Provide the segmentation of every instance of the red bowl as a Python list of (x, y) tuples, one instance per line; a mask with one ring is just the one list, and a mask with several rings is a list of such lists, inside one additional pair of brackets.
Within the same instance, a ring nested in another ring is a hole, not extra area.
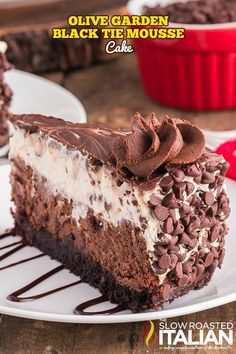
[[(145, 92), (154, 100), (162, 104), (183, 109), (204, 110), (215, 110), (236, 108), (236, 22), (232, 23), (208, 25), (170, 24), (170, 27), (178, 27), (185, 28), (185, 38), (172, 40), (168, 39), (138, 39), (134, 40), (142, 80)], [(143, 6), (156, 3), (166, 4), (174, 1), (136, 0), (131, 0), (128, 4), (128, 10), (131, 15), (141, 15)]]

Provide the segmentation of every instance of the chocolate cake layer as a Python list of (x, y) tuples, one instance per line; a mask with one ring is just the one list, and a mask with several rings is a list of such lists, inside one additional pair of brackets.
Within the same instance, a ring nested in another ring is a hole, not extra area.
[[(167, 119), (161, 124), (155, 121), (148, 125), (139, 117), (132, 132), (115, 130), (106, 127), (86, 124), (80, 125), (38, 116), (13, 117), (15, 132), (10, 144), (11, 148), (13, 199), (16, 206), (14, 214), (17, 231), (27, 240), (35, 244), (53, 257), (61, 261), (74, 272), (80, 275), (112, 300), (118, 302), (134, 311), (150, 308), (160, 308), (165, 301), (170, 301), (192, 289), (201, 287), (209, 281), (215, 269), (222, 264), (224, 256), (224, 238), (228, 231), (226, 221), (230, 211), (228, 198), (225, 191), (224, 176), (228, 166), (221, 155), (203, 153), (202, 148), (202, 133), (195, 127), (184, 121)], [(86, 278), (85, 272), (93, 267), (97, 269)], [(135, 160), (140, 165), (136, 169)], [(140, 155), (144, 149), (148, 152)], [(165, 148), (161, 147), (166, 140)], [(78, 264), (83, 258), (82, 265)]]

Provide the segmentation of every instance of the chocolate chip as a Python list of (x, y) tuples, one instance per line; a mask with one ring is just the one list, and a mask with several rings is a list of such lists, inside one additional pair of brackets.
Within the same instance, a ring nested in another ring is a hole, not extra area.
[(154, 269), (154, 270), (157, 275), (161, 275), (165, 273), (167, 270), (167, 269), (160, 268), (158, 265), (158, 262), (156, 261), (152, 264)]
[(176, 213), (175, 209), (169, 209), (169, 214), (173, 221), (174, 222), (176, 222), (177, 218), (176, 220)]
[(174, 228), (173, 235), (178, 235), (183, 233), (184, 229), (184, 227), (181, 221), (179, 220), (175, 223)]
[(185, 226), (189, 225), (190, 221), (190, 215), (187, 215), (181, 218), (181, 220), (183, 225)]
[(219, 257), (219, 265), (220, 267), (224, 259), (225, 254), (225, 250), (223, 248), (220, 252)]
[(214, 258), (214, 257), (213, 253), (210, 252), (208, 253), (207, 254), (204, 261), (205, 267), (207, 267), (213, 262)]
[(209, 271), (214, 272), (217, 267), (218, 267), (219, 263), (220, 262), (216, 259), (215, 258), (208, 268), (208, 270), (211, 270)]
[(170, 255), (171, 259), (171, 268), (174, 269), (178, 261), (178, 257), (175, 253), (171, 253)]
[(188, 233), (188, 236), (192, 239), (196, 239), (198, 236), (198, 232), (197, 231), (193, 231), (190, 233)]
[(160, 245), (165, 245), (169, 244), (169, 240), (165, 234), (161, 233), (157, 235), (158, 240)]
[(152, 206), (158, 206), (160, 205), (162, 200), (157, 196), (153, 194), (154, 195), (151, 195), (149, 202)]
[(183, 216), (189, 214), (191, 211), (191, 207), (185, 203), (183, 203), (182, 206), (181, 205), (179, 212), (180, 210), (180, 215)]
[(179, 182), (181, 183), (176, 183), (173, 187), (173, 191), (177, 199), (182, 199), (184, 191), (185, 191), (186, 187), (186, 183), (184, 182)]
[(154, 246), (155, 250), (154, 253), (156, 256), (160, 256), (166, 253), (167, 253), (167, 248), (163, 247), (165, 246), (160, 245), (156, 245)]
[(182, 263), (178, 262), (177, 262), (175, 270), (176, 274), (176, 275), (178, 278), (182, 278), (183, 276), (183, 272)]
[(217, 241), (215, 240), (218, 238), (219, 234), (220, 231), (219, 226), (220, 225), (216, 224), (212, 227), (211, 226), (210, 232), (210, 236), (209, 234), (210, 238), (211, 242)]
[(174, 183), (174, 182), (171, 176), (166, 176), (162, 178), (160, 182), (160, 186), (162, 189), (162, 190), (166, 192), (170, 190), (172, 187)]
[(154, 212), (155, 215), (158, 220), (163, 221), (167, 219), (169, 214), (168, 211), (168, 209), (161, 205), (155, 207)]
[(190, 273), (192, 270), (192, 266), (191, 262), (187, 261), (182, 264), (183, 272), (186, 273)]
[(219, 163), (216, 161), (208, 161), (205, 165), (207, 171), (211, 173), (216, 172), (219, 168)]
[(166, 195), (162, 201), (162, 205), (166, 207), (177, 208), (179, 207), (179, 201), (178, 201), (173, 193), (170, 193)]
[(192, 249), (196, 247), (198, 242), (199, 241), (195, 238), (196, 239), (190, 239), (189, 243), (188, 241), (188, 246)]
[(209, 184), (214, 182), (215, 180), (215, 176), (209, 172), (208, 171), (204, 171), (202, 174), (202, 176), (201, 183), (204, 184)]
[(202, 203), (201, 199), (200, 199), (196, 193), (193, 195), (193, 197), (191, 201), (190, 205), (195, 207), (196, 208), (200, 207)]
[(178, 256), (178, 260), (179, 262), (183, 262), (186, 258), (187, 252), (186, 251), (183, 253), (178, 253), (177, 256)]
[(194, 164), (190, 166), (187, 169), (186, 173), (188, 176), (195, 177), (199, 176), (201, 174), (201, 170)]
[(187, 195), (190, 195), (194, 190), (194, 184), (188, 181), (184, 182), (186, 183), (186, 191)]
[(175, 236), (171, 237), (171, 238), (168, 246), (170, 250), (171, 249), (173, 252), (174, 247), (178, 241), (178, 237), (176, 236)]
[(163, 232), (170, 234), (172, 234), (173, 230), (174, 230), (173, 221), (171, 217), (168, 217), (164, 222), (162, 228)]
[(197, 275), (201, 275), (205, 270), (204, 261), (203, 263), (202, 259), (200, 259), (196, 262), (197, 274)]
[(217, 212), (218, 207), (217, 203), (214, 203), (211, 207), (210, 206), (206, 212), (207, 215), (211, 217), (215, 216)]
[(214, 202), (214, 194), (211, 192), (204, 192), (203, 195), (203, 199), (206, 205), (211, 206)]
[(182, 287), (184, 287), (188, 284), (189, 280), (189, 279), (187, 275), (183, 275), (183, 277), (178, 280), (178, 285)]
[(202, 177), (201, 173), (199, 176), (193, 178), (193, 179), (196, 184), (200, 184)]
[(191, 240), (188, 235), (184, 232), (183, 232), (180, 238), (179, 243), (181, 244), (188, 245), (188, 244), (190, 241)]
[(176, 181), (174, 182), (182, 182), (184, 180), (185, 176), (184, 172), (182, 170), (178, 169), (176, 169), (173, 173), (172, 175), (174, 180)]
[(229, 168), (230, 164), (227, 162), (226, 162), (222, 164), (221, 172), (220, 172), (222, 176), (225, 176), (226, 173)]
[(161, 256), (159, 260), (159, 266), (163, 269), (167, 269), (171, 264), (171, 259), (169, 255), (167, 254), (165, 254)]

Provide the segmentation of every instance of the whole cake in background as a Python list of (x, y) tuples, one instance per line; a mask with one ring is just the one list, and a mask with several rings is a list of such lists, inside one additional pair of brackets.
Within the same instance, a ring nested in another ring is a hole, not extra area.
[(212, 24), (232, 22), (236, 21), (236, 0), (199, 0), (197, 1), (191, 0), (186, 2), (178, 1), (168, 5), (162, 6), (158, 4), (154, 7), (150, 7), (146, 6), (143, 11), (145, 15), (165, 15), (169, 16), (171, 22), (191, 24)]
[(208, 283), (217, 267), (221, 267), (224, 257), (225, 237), (228, 231), (227, 221), (230, 211), (229, 202), (224, 183), (224, 176), (229, 166), (222, 156), (205, 151), (205, 140), (201, 130), (187, 121), (168, 117), (161, 122), (153, 115), (149, 121), (144, 120), (138, 112), (133, 119), (132, 130), (113, 129), (100, 124), (76, 124), (51, 117), (36, 115), (13, 116), (14, 134), (10, 142), (10, 148), (12, 196), (15, 206), (14, 216), (16, 233), (22, 236), (25, 242), (32, 244), (59, 261), (85, 281), (99, 289), (108, 299), (135, 312), (150, 309), (160, 309), (163, 304), (187, 293), (193, 289), (199, 289)]
[(10, 114), (10, 113), (9, 109), (12, 97), (12, 92), (10, 88), (6, 82), (4, 80), (4, 72), (11, 69), (13, 67), (12, 66), (8, 61), (5, 54), (7, 47), (5, 42), (0, 41), (0, 147), (1, 147), (7, 144), (9, 139), (9, 126), (8, 122)]

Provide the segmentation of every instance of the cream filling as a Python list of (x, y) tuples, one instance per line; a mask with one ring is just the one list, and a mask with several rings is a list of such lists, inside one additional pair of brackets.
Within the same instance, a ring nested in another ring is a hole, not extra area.
[[(72, 215), (77, 221), (79, 227), (80, 219), (86, 217), (89, 207), (92, 207), (95, 215), (99, 215), (106, 221), (116, 226), (123, 221), (129, 221), (141, 230), (146, 243), (151, 265), (154, 261), (159, 259), (154, 254), (154, 246), (158, 239), (157, 234), (161, 232), (162, 222), (158, 221), (152, 214), (151, 209), (147, 204), (152, 194), (158, 195), (162, 200), (163, 196), (161, 193), (159, 185), (148, 191), (143, 191), (136, 187), (125, 182), (120, 186), (117, 185), (116, 180), (112, 174), (113, 170), (108, 167), (96, 168), (90, 164), (88, 155), (84, 155), (78, 151), (68, 151), (65, 146), (53, 139), (45, 139), (41, 134), (27, 134), (23, 129), (16, 129), (13, 136), (10, 140), (10, 159), (21, 158), (26, 164), (33, 168), (36, 172), (47, 180), (49, 192), (55, 195), (61, 194), (66, 198), (74, 203)], [(194, 182), (193, 178), (185, 176), (185, 180), (189, 181), (194, 185), (194, 189), (192, 193), (209, 190), (209, 185), (199, 185)], [(209, 229), (201, 229), (201, 236), (196, 247), (188, 252), (185, 260), (189, 258), (202, 244), (202, 237), (207, 235)], [(168, 269), (166, 273), (162, 275), (157, 275), (160, 283), (164, 281), (166, 275), (170, 270)], [(185, 252), (186, 248), (180, 245), (180, 253)], [(189, 204), (187, 200), (189, 196), (185, 195), (183, 202)], [(180, 210), (176, 209), (176, 218), (180, 218), (179, 211)], [(146, 219), (146, 228), (143, 228), (143, 220)], [(171, 239), (171, 235), (166, 234), (167, 237)]]
[(3, 41), (0, 41), (0, 51), (1, 53), (5, 53), (7, 49), (7, 43)]

